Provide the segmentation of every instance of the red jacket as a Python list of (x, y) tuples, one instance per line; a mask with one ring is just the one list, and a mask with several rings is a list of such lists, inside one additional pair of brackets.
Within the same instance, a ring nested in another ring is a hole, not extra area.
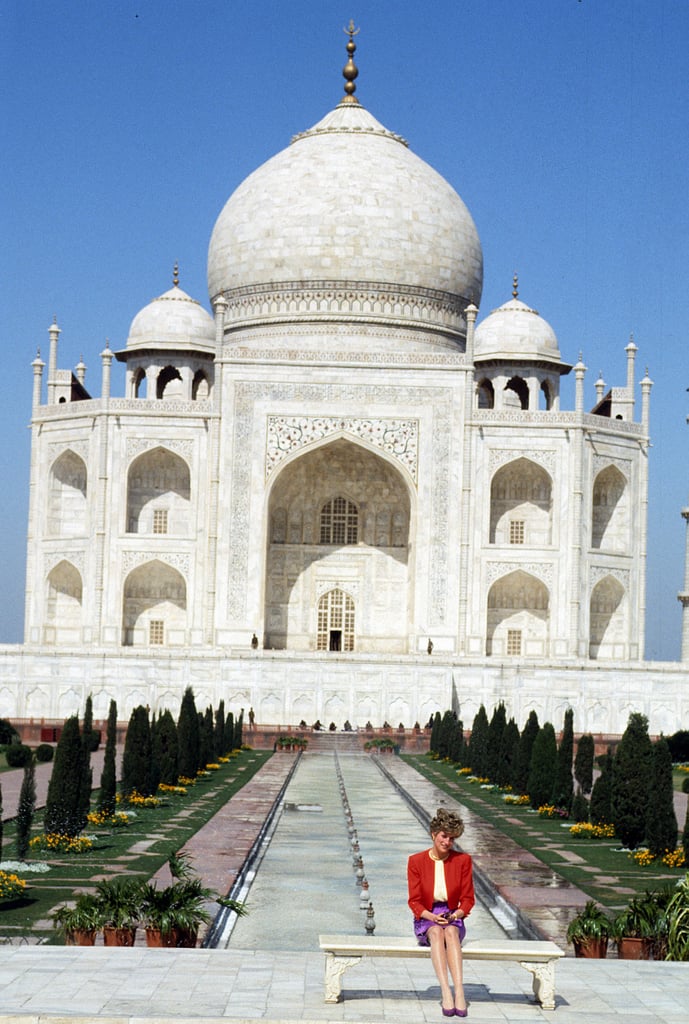
[[(472, 873), (472, 861), (468, 854), (451, 851), (444, 863), (445, 879), (450, 911), (461, 909), (465, 917), (469, 914), (475, 902)], [(407, 870), (409, 895), (408, 904), (415, 918), (420, 918), (423, 911), (432, 909), (435, 871), (435, 864), (429, 855), (428, 849), (409, 857)]]

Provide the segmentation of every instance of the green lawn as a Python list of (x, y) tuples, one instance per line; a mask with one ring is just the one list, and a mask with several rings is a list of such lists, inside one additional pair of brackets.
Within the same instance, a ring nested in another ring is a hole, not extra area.
[[(466, 776), (458, 775), (456, 766), (435, 761), (424, 755), (405, 755), (403, 759), (436, 785), (533, 854), (555, 871), (605, 906), (613, 909), (625, 905), (632, 893), (671, 884), (684, 876), (686, 868), (670, 869), (657, 862), (644, 868), (635, 863), (627, 853), (620, 852), (618, 840), (594, 840), (571, 836), (568, 825), (558, 819), (542, 818), (527, 806), (506, 805), (501, 792), (481, 789), (477, 783), (469, 783)], [(568, 862), (560, 854), (564, 849), (582, 860)]]
[[(56, 941), (52, 924), (48, 919), (49, 912), (61, 901), (71, 898), (74, 890), (92, 887), (96, 878), (121, 872), (148, 880), (166, 861), (171, 851), (179, 849), (244, 786), (273, 753), (266, 751), (243, 751), (239, 756), (188, 788), (187, 795), (166, 794), (157, 808), (136, 808), (129, 827), (113, 829), (87, 827), (86, 833), (95, 839), (92, 851), (77, 855), (31, 853), (31, 860), (50, 864), (50, 870), (45, 874), (19, 873), (27, 882), (26, 896), (19, 901), (0, 903), (0, 936), (34, 935)], [(5, 825), (2, 847), (2, 860), (15, 860), (15, 834), (13, 822)], [(43, 812), (38, 812), (34, 822), (33, 834), (41, 833)], [(92, 802), (95, 808), (98, 794), (94, 791)]]

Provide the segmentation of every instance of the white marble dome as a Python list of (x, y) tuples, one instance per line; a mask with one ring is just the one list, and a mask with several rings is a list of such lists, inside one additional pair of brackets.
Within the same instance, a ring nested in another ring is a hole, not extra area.
[(550, 362), (560, 362), (560, 351), (556, 335), (550, 324), (533, 309), (517, 298), (514, 297), (490, 313), (476, 328), (474, 343), (474, 354), (476, 359), (504, 359), (508, 361), (523, 360), (544, 360)]
[(217, 219), (210, 242), (208, 264), (209, 293), (212, 300), (220, 293), (287, 282), (318, 283), (335, 282), (362, 283), (450, 293), (461, 300), (461, 310), (470, 302), (479, 304), (482, 286), (482, 251), (476, 227), (463, 201), (446, 180), (409, 149), (405, 141), (387, 130), (360, 105), (344, 101), (315, 126), (292, 140), (292, 144), (255, 170), (233, 193)]
[(127, 351), (144, 349), (169, 350), (191, 350), (213, 353), (215, 348), (215, 329), (213, 319), (206, 310), (175, 283), (173, 287), (152, 301), (137, 313), (131, 324), (126, 346)]

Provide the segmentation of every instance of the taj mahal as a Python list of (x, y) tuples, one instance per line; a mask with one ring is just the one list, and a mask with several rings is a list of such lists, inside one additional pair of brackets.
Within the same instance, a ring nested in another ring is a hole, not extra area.
[[(185, 686), (192, 685), (199, 708), (223, 698), (228, 709), (253, 706), (259, 723), (424, 723), (434, 711), (454, 706), (467, 725), (482, 702), (490, 710), (501, 698), (520, 724), (531, 708), (558, 726), (567, 707), (575, 708), (575, 730), (620, 734), (632, 709), (647, 713), (652, 732), (673, 732), (689, 719), (687, 664), (644, 662), (646, 534), (652, 381), (638, 366), (636, 345), (621, 340), (617, 383), (596, 380), (585, 403), (586, 366), (580, 353), (561, 354), (557, 336), (516, 274), (499, 309), (481, 312), (482, 248), (471, 214), (453, 187), (371, 114), (356, 95), (353, 35), (350, 31), (344, 94), (333, 110), (247, 177), (226, 201), (211, 232), (208, 254), (209, 309), (184, 291), (183, 271), (161, 271), (161, 294), (133, 316), (127, 340), (101, 352), (97, 397), (83, 367), (59, 369), (59, 325), (50, 325), (48, 361), (35, 358), (24, 644), (0, 649), (0, 716), (13, 719), (60, 718), (78, 712), (91, 692), (96, 717), (105, 717), (112, 696), (123, 720), (137, 704), (178, 710)], [(112, 360), (125, 364), (124, 396), (111, 394)], [(562, 407), (560, 380), (573, 374), (574, 408)], [(689, 594), (680, 595), (685, 611), (683, 658), (689, 661)]]

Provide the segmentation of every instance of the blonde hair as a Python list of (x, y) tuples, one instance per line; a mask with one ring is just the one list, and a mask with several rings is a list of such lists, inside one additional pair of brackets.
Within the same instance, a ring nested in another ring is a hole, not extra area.
[(438, 808), (435, 815), (431, 820), (430, 825), (430, 834), (433, 836), (442, 831), (446, 833), (453, 838), (458, 838), (464, 832), (464, 824), (459, 814), (445, 808)]

